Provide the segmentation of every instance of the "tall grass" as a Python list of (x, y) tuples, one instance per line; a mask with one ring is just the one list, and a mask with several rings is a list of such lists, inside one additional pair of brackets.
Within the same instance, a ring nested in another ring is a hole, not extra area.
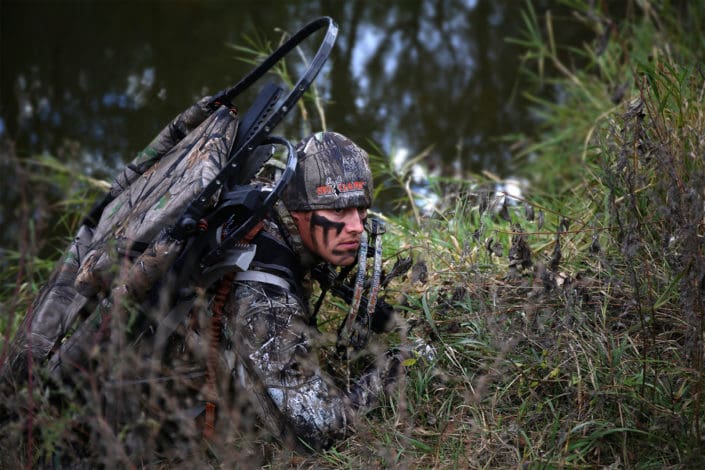
[[(518, 155), (533, 186), (526, 200), (534, 218), (515, 205), (502, 218), (483, 210), (480, 179), (465, 185), (433, 220), (398, 220), (402, 239), (413, 241), (430, 274), (427, 286), (409, 292), (407, 314), (420, 319), (442, 354), (433, 371), (414, 378), (406, 388), (415, 412), (411, 438), (420, 438), (425, 448), (397, 439), (397, 455), (415, 454), (423, 466), (517, 467), (696, 467), (702, 465), (703, 237), (703, 75), (698, 68), (701, 37), (696, 26), (704, 20), (700, 5), (671, 6), (646, 2), (634, 5), (625, 21), (617, 22), (587, 4), (571, 1), (577, 16), (594, 27), (597, 39), (580, 50), (566, 51), (579, 58), (580, 68), (567, 66), (566, 53), (552, 38), (553, 17), (537, 18), (528, 4), (525, 35), (514, 40), (527, 47), (525, 69), (539, 82), (561, 88), (561, 101), (552, 103), (535, 99), (538, 113), (544, 118), (545, 132)], [(433, 426), (423, 419), (432, 415)]]

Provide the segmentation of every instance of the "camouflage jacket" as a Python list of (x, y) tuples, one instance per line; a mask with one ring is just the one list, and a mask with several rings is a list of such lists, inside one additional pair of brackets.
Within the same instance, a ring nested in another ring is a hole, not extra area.
[[(271, 220), (265, 225), (264, 234), (284, 244), (279, 249), (296, 253), (295, 266), (285, 267), (295, 274), (297, 284), (288, 289), (280, 286), (254, 281), (236, 281), (226, 303), (222, 345), (224, 349), (235, 352), (229, 375), (236, 380), (235, 387), (247, 390), (260, 417), (272, 433), (286, 442), (301, 440), (313, 448), (325, 448), (347, 433), (357, 413), (365, 411), (375, 404), (379, 395), (399, 372), (400, 362), (395, 356), (387, 355), (374, 367), (347, 387), (339, 386), (334, 378), (322, 368), (318, 353), (323, 338), (317, 329), (308, 304), (311, 291), (307, 273), (317, 261), (302, 245), (297, 231), (283, 205), (278, 205), (276, 221)], [(277, 268), (260, 264), (255, 269), (280, 275)]]

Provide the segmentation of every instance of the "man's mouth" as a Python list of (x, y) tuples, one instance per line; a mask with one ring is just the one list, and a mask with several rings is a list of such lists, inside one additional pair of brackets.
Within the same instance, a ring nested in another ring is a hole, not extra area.
[(358, 249), (359, 247), (359, 242), (357, 241), (349, 241), (347, 242), (339, 243), (337, 247), (339, 250), (348, 251), (353, 251)]

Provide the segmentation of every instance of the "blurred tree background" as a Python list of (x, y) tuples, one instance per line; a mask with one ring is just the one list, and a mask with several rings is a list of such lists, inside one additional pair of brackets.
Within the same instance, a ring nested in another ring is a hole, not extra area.
[[(173, 116), (201, 96), (237, 82), (249, 69), (232, 47), (253, 41), (274, 46), (284, 30), (291, 33), (313, 18), (329, 14), (340, 26), (339, 39), (323, 75), (316, 82), (326, 100), (327, 127), (345, 134), (367, 147), (376, 146), (387, 154), (416, 155), (431, 146), (422, 164), (430, 174), (465, 177), (470, 172), (488, 170), (503, 176), (516, 172), (504, 135), (522, 133), (530, 137), (539, 122), (523, 93), (530, 92), (551, 100), (561, 95), (557, 87), (522, 80), (520, 71), (522, 47), (506, 41), (524, 28), (523, 3), (513, 0), (413, 0), (398, 2), (308, 0), (251, 2), (131, 1), (3, 1), (0, 5), (0, 136), (13, 140), (20, 159), (46, 153), (88, 175), (109, 179), (122, 164), (130, 160)], [(562, 20), (555, 33), (560, 44), (576, 45), (592, 37), (592, 32), (573, 19), (570, 8), (556, 2), (536, 1), (534, 6), (540, 14), (549, 9)], [(4, 246), (13, 237), (17, 194), (9, 189), (0, 196), (1, 241)], [(280, 131), (294, 141), (302, 136), (302, 129), (291, 122)], [(2, 172), (0, 186), (13, 187), (13, 172)]]

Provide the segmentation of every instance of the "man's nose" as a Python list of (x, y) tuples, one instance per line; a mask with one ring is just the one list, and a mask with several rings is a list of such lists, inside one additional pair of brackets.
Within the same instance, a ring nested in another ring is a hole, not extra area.
[(361, 233), (364, 229), (364, 220), (360, 211), (356, 208), (351, 208), (345, 212), (347, 212), (345, 219), (345, 227), (347, 231), (355, 233)]

